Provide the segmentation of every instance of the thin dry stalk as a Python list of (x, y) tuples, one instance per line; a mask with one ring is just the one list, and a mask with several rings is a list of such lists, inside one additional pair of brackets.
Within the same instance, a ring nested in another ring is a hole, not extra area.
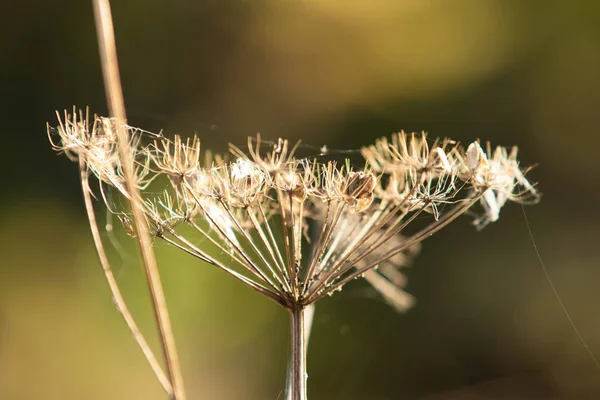
[(141, 253), (150, 290), (168, 373), (173, 389), (173, 397), (177, 400), (185, 400), (186, 396), (177, 352), (165, 298), (155, 257), (152, 247), (151, 240), (142, 211), (143, 203), (138, 188), (135, 184), (135, 171), (127, 132), (125, 128), (126, 115), (119, 73), (114, 32), (109, 0), (93, 0), (94, 10), (107, 99), (111, 116), (117, 119), (118, 148), (127, 185), (127, 189), (130, 194), (130, 202), (137, 238)]
[(84, 157), (80, 156), (79, 161), (81, 185), (87, 214), (94, 243), (101, 265), (114, 300), (115, 305), (125, 321), (128, 327), (162, 386), (170, 397), (173, 393), (173, 389), (168, 377), (167, 377), (136, 323), (126, 304), (113, 273), (104, 249), (94, 212), (89, 183), (87, 167)]

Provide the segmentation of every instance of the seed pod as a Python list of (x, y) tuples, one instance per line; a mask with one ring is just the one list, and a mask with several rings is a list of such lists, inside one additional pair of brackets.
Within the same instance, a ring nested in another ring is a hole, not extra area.
[(348, 204), (356, 206), (356, 211), (361, 212), (367, 209), (373, 201), (374, 196), (373, 192), (376, 184), (376, 178), (372, 173), (356, 172), (352, 172), (348, 175), (345, 193)]
[(277, 174), (275, 180), (278, 188), (286, 192), (295, 200), (301, 202), (305, 200), (307, 195), (306, 190), (306, 186), (303, 180), (301, 175), (295, 172), (288, 172)]
[(476, 170), (482, 166), (488, 164), (486, 156), (478, 142), (472, 142), (468, 147), (466, 153), (467, 159), (467, 163), (468, 167), (472, 170)]
[(130, 218), (127, 216), (119, 216), (119, 218), (128, 236), (135, 238), (136, 236), (135, 231), (131, 222)]

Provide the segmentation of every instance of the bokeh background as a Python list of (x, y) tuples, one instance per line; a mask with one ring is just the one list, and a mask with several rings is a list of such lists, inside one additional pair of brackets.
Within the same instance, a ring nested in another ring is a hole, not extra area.
[[(228, 142), (244, 145), (246, 137), (259, 132), (268, 139), (284, 137), (318, 148), (353, 149), (401, 129), (427, 132), (467, 142), (480, 138), (504, 145), (519, 144), (523, 165), (539, 164), (530, 174), (544, 194), (541, 204), (525, 209), (538, 250), (570, 316), (593, 352), (600, 357), (600, 211), (600, 137), (600, 3), (592, 0), (368, 0), (256, 0), (150, 1), (133, 0), (112, 2), (129, 123), (153, 131), (200, 135), (206, 147), (224, 151)], [(54, 111), (78, 105), (104, 115), (106, 109), (90, 1), (55, 1), (3, 2), (0, 6), (0, 118), (3, 141), (0, 162), (0, 399), (164, 399), (164, 395), (115, 309), (95, 255), (79, 191), (76, 165), (52, 152), (45, 133), (45, 121), (55, 122)], [(408, 271), (408, 291), (417, 297), (416, 308), (399, 315), (363, 282), (354, 282), (339, 294), (318, 304), (309, 351), (309, 393), (311, 399), (600, 399), (600, 370), (576, 335), (552, 291), (535, 251), (521, 206), (510, 203), (496, 223), (477, 233), (466, 216), (425, 242), (422, 253)], [(286, 313), (220, 272), (158, 243), (156, 247), (191, 399), (283, 399), (288, 341)], [(132, 241), (118, 229), (113, 236), (105, 235), (120, 283), (145, 332), (156, 342), (142, 273)]]

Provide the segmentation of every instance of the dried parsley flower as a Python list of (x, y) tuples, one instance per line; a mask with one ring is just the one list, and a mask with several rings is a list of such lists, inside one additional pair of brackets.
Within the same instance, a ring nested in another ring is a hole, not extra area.
[[(287, 140), (281, 139), (263, 151), (260, 137), (248, 139), (248, 151), (230, 145), (232, 161), (202, 151), (198, 137), (182, 140), (178, 135), (172, 140), (128, 126), (133, 158), (137, 164), (135, 185), (142, 191), (143, 201), (139, 206), (153, 235), (179, 249), (221, 269), (251, 288), (291, 311), (293, 350), (292, 365), (293, 399), (302, 399), (304, 380), (303, 312), (306, 307), (333, 293), (355, 278), (364, 277), (397, 309), (402, 310), (412, 305), (412, 298), (401, 290), (406, 280), (397, 268), (409, 263), (423, 241), (477, 204), (483, 209), (473, 222), (477, 229), (497, 220), (501, 209), (507, 201), (534, 202), (539, 199), (539, 192), (527, 179), (516, 158), (517, 150), (498, 147), (492, 152), (489, 143), (485, 152), (477, 141), (465, 148), (450, 139), (429, 141), (426, 135), (400, 132), (362, 149), (365, 164), (356, 168), (347, 160), (341, 163), (296, 157)], [(53, 148), (74, 160), (83, 155), (88, 168), (99, 180), (102, 194), (108, 184), (129, 199), (117, 152), (114, 120), (96, 116), (91, 124), (81, 114), (59, 118), (59, 127), (48, 129)], [(180, 230), (184, 224), (221, 250), (224, 256), (217, 259), (195, 244), (199, 241)], [(150, 187), (161, 174), (168, 177), (172, 187), (158, 197)], [(127, 214), (106, 203), (110, 210), (119, 213), (127, 231), (132, 231)], [(416, 219), (428, 215), (428, 222), (413, 224)]]

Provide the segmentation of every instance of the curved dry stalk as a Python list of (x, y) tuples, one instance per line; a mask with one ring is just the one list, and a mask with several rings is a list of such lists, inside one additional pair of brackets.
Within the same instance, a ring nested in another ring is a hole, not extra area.
[(104, 249), (93, 208), (86, 164), (84, 159), (81, 155), (79, 160), (80, 174), (80, 178), (86, 211), (95, 247), (106, 279), (113, 297), (115, 305), (126, 323), (133, 336), (159, 381), (170, 397), (173, 393), (173, 389), (168, 377), (167, 377), (136, 323), (126, 304), (113, 273)]
[(142, 202), (139, 189), (135, 184), (135, 171), (127, 131), (125, 125), (126, 115), (119, 73), (115, 40), (109, 0), (93, 0), (96, 25), (107, 99), (110, 114), (117, 119), (116, 127), (118, 140), (118, 148), (126, 182), (127, 190), (131, 197), (130, 202), (135, 228), (153, 304), (154, 312), (157, 323), (168, 372), (173, 390), (173, 396), (175, 400), (185, 400), (186, 396), (184, 391), (183, 380), (173, 333), (158, 268), (154, 254), (150, 237), (141, 208)]

